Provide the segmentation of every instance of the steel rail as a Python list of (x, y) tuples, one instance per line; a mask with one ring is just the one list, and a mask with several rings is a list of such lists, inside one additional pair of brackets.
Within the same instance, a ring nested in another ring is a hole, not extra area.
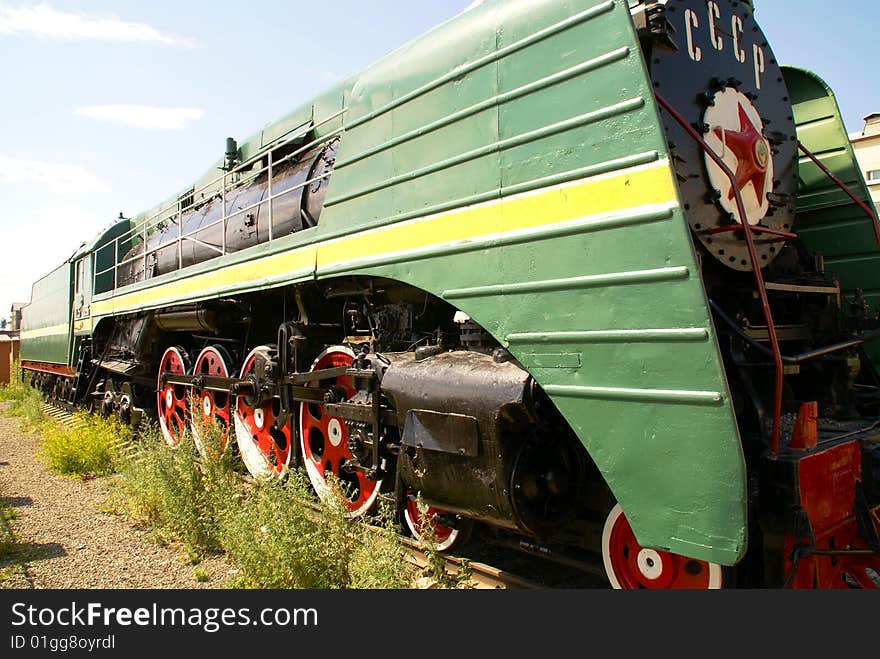
[[(458, 577), (462, 572), (471, 574), (468, 583), (473, 585), (475, 589), (511, 589), (534, 590), (546, 588), (542, 584), (516, 575), (499, 568), (480, 562), (474, 562), (462, 557), (441, 554), (446, 572), (454, 577)], [(419, 569), (426, 569), (430, 564), (430, 557), (427, 551), (421, 547), (419, 543), (405, 536), (398, 536), (404, 547), (405, 555), (409, 562)]]

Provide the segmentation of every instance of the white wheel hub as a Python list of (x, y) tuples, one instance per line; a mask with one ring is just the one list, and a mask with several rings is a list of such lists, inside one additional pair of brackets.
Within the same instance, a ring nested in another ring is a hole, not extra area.
[(204, 415), (208, 418), (211, 414), (211, 409), (212, 407), (210, 398), (207, 394), (205, 397), (204, 395), (202, 406)]
[(173, 396), (172, 389), (169, 387), (166, 391), (165, 397), (166, 401), (166, 406), (170, 408), (173, 406)]
[(650, 580), (654, 580), (658, 578), (662, 575), (664, 567), (661, 555), (657, 551), (649, 549), (642, 549), (639, 553), (637, 559), (637, 563), (640, 571), (645, 578)]
[(264, 414), (262, 408), (258, 407), (254, 410), (254, 422), (255, 426), (259, 429), (263, 429), (265, 421)]
[(328, 424), (328, 438), (333, 447), (337, 447), (341, 444), (343, 437), (342, 426), (338, 419), (332, 418)]

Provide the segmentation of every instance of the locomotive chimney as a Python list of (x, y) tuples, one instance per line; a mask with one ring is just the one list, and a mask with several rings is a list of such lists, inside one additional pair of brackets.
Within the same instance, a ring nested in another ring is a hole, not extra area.
[(236, 140), (229, 136), (226, 140), (225, 157), (226, 160), (225, 167), (226, 171), (233, 169), (238, 160), (238, 148)]

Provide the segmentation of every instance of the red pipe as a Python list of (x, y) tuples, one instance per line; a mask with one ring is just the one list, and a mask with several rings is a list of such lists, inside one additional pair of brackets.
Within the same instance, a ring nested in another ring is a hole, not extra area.
[[(752, 226), (751, 229), (753, 232), (771, 235), (779, 237), (785, 240), (794, 240), (798, 238), (797, 234), (756, 226)], [(740, 224), (715, 227), (707, 232), (712, 235), (729, 232), (736, 232), (743, 231), (744, 227)]]
[(832, 172), (810, 151), (800, 142), (798, 142), (799, 149), (811, 160), (842, 190), (850, 197), (850, 199), (864, 211), (872, 221), (873, 230), (879, 248), (880, 246), (880, 221), (875, 211), (870, 208), (866, 203), (856, 197), (841, 179), (840, 179)]
[(762, 272), (759, 268), (753, 233), (755, 227), (749, 225), (741, 193), (736, 183), (736, 177), (720, 156), (707, 144), (703, 138), (672, 105), (655, 91), (655, 96), (660, 104), (699, 145), (704, 152), (718, 165), (731, 182), (740, 217), (743, 222), (742, 226), (757, 286), (770, 341), (776, 371), (771, 452), (774, 458), (778, 455), (780, 442), (783, 380), (784, 374), (782, 357), (775, 326)]

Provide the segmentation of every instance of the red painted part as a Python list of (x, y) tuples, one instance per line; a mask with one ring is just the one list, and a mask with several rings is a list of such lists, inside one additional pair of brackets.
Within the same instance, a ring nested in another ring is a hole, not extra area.
[[(349, 443), (349, 434), (347, 425), (343, 419), (325, 414), (323, 405), (303, 403), (301, 407), (300, 425), (303, 460), (313, 484), (317, 490), (326, 487), (326, 476), (328, 472), (337, 477), (344, 487), (348, 488), (345, 504), (351, 514), (358, 515), (366, 511), (375, 499), (378, 483), (369, 479), (359, 471), (349, 474), (342, 469), (345, 462), (354, 458)], [(319, 370), (351, 366), (354, 356), (340, 350), (331, 350), (322, 355), (315, 363), (312, 370)], [(347, 400), (356, 394), (349, 376), (341, 376), (334, 379), (332, 383), (328, 380), (320, 381), (323, 386), (333, 385)]]
[(872, 226), (878, 246), (880, 248), (880, 220), (875, 212), (864, 202), (856, 197), (854, 193), (849, 189), (843, 181), (832, 172), (810, 151), (800, 142), (798, 144), (800, 150), (830, 179), (858, 206), (861, 208), (872, 221)]
[(161, 431), (166, 442), (171, 446), (177, 446), (180, 442), (186, 429), (187, 419), (186, 405), (188, 388), (169, 384), (162, 387), (161, 382), (162, 373), (168, 373), (178, 375), (186, 374), (188, 367), (186, 354), (176, 348), (170, 347), (165, 352), (160, 362), (158, 381), (157, 406)]
[(809, 517), (815, 535), (824, 535), (826, 531), (852, 516), (856, 494), (856, 485), (861, 476), (861, 449), (860, 442), (854, 441), (803, 457), (798, 464), (800, 504)]
[[(195, 406), (193, 423), (201, 425), (193, 431), (201, 435), (202, 431), (207, 432), (211, 424), (215, 423), (222, 428), (222, 451), (227, 447), (230, 431), (230, 424), (231, 396), (225, 392), (218, 392), (210, 390), (198, 391), (193, 389), (193, 397)], [(223, 356), (219, 352), (217, 348), (209, 347), (202, 351), (196, 361), (193, 371), (193, 375), (202, 375), (229, 378), (229, 371)]]
[(637, 589), (698, 589), (702, 590), (721, 587), (720, 567), (709, 563), (667, 552), (646, 550), (639, 544), (625, 515), (620, 514), (614, 521), (607, 538), (607, 551), (613, 578), (617, 581), (616, 587), (626, 590)]
[[(419, 509), (417, 501), (411, 499), (407, 499), (406, 506), (406, 511), (412, 523), (414, 534), (421, 537), (422, 531), (428, 521), (433, 519), (438, 515), (444, 515), (445, 511), (432, 507), (428, 507), (424, 514)], [(450, 539), (454, 529), (439, 524), (435, 521), (433, 525), (431, 542), (436, 545), (442, 545)]]
[(818, 406), (817, 402), (809, 402), (801, 405), (792, 435), (790, 444), (790, 448), (801, 450), (812, 449), (816, 447), (818, 443)]
[[(780, 238), (782, 240), (794, 240), (798, 238), (797, 234), (789, 232), (780, 231), (768, 228), (757, 226), (751, 226), (751, 230), (756, 233), (766, 234)], [(715, 227), (707, 232), (711, 235), (732, 232), (740, 232), (746, 230), (743, 225), (737, 224)]]
[[(759, 204), (763, 203), (760, 194), (765, 188), (767, 173), (767, 156), (770, 150), (765, 139), (751, 121), (742, 105), (738, 103), (740, 127), (739, 132), (730, 131), (723, 135), (721, 128), (716, 128), (715, 132), (722, 141), (726, 141), (732, 152), (736, 155), (738, 163), (736, 175), (736, 185), (732, 186), (728, 199), (734, 199), (736, 190), (742, 190), (748, 182), (752, 182)], [(756, 154), (758, 145), (763, 147), (764, 163), (760, 162)]]
[(765, 320), (767, 325), (775, 367), (775, 388), (771, 452), (774, 457), (778, 455), (781, 430), (782, 401), (784, 370), (782, 357), (777, 334), (762, 273), (758, 263), (753, 234), (753, 227), (749, 225), (741, 192), (737, 184), (737, 177), (718, 154), (708, 145), (702, 137), (672, 105), (658, 93), (654, 92), (658, 102), (698, 144), (701, 148), (719, 167), (730, 180), (734, 192), (739, 215), (743, 220), (742, 226)]
[(71, 367), (64, 365), (23, 360), (21, 364), (22, 369), (66, 377), (72, 378), (76, 376), (76, 371)]
[[(788, 537), (785, 543), (786, 561), (785, 565), (787, 574), (796, 569), (790, 584), (791, 589), (845, 589), (853, 587), (847, 579), (864, 589), (880, 589), (880, 585), (868, 571), (873, 571), (876, 575), (880, 575), (880, 556), (868, 553), (860, 555), (835, 555), (813, 554), (798, 558), (796, 566), (792, 558), (795, 546), (804, 544), (804, 540)], [(851, 517), (822, 535), (816, 535), (815, 549), (820, 551), (843, 550), (867, 550), (868, 548), (855, 519)], [(873, 513), (875, 527), (880, 528), (877, 508)]]
[[(257, 408), (250, 404), (246, 396), (239, 396), (236, 400), (236, 416), (241, 424), (247, 429), (250, 436), (276, 475), (281, 475), (289, 465), (291, 454), (291, 431), (289, 423), (285, 423), (280, 430), (274, 431), (281, 434), (273, 436), (272, 431), (276, 424), (275, 404), (270, 400), (261, 407)], [(245, 378), (252, 373), (256, 364), (257, 353), (255, 350), (245, 362), (241, 372), (241, 378)]]
[[(815, 541), (815, 547), (809, 547), (809, 538), (787, 537), (785, 543), (786, 573), (796, 570), (791, 581), (791, 588), (810, 588), (831, 589), (852, 587), (846, 577), (863, 588), (876, 588), (880, 586), (866, 570), (874, 570), (880, 579), (880, 556), (866, 552), (869, 548), (854, 515), (857, 484), (861, 477), (861, 444), (857, 440), (803, 457), (798, 466), (800, 496), (800, 504), (809, 518)], [(827, 555), (808, 552), (794, 561), (793, 552), (799, 546), (820, 551), (863, 551), (867, 553), (854, 555)], [(875, 526), (880, 529), (876, 509), (872, 513)]]

